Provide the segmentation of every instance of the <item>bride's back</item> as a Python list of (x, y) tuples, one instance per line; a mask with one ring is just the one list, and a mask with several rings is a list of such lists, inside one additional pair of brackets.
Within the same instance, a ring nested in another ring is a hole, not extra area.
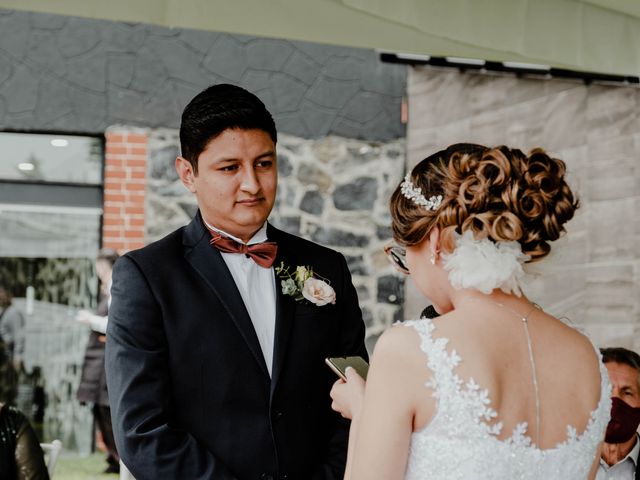
[[(601, 395), (601, 380), (599, 362), (594, 346), (585, 336), (542, 311), (536, 310), (527, 318), (536, 376), (539, 404), (539, 420), (540, 432), (536, 431), (536, 392), (530, 354), (524, 325), (521, 318), (511, 311), (496, 304), (487, 303), (480, 308), (476, 305), (469, 305), (433, 321), (434, 327), (433, 338), (449, 338), (446, 350), (450, 353), (455, 350), (461, 361), (453, 371), (464, 383), (472, 378), (481, 389), (487, 389), (491, 407), (498, 415), (486, 423), (502, 422), (502, 428), (497, 438), (503, 440), (509, 438), (520, 423), (527, 422), (526, 434), (539, 449), (550, 449), (567, 440), (567, 427), (572, 426), (579, 435), (585, 431), (592, 411), (597, 408)], [(434, 412), (434, 401), (427, 401), (424, 408), (416, 411), (416, 430), (425, 425)], [(433, 376), (423, 361), (426, 376)], [(424, 396), (430, 397), (432, 392), (427, 388)]]
[(371, 375), (374, 380), (379, 358), (401, 357), (408, 370), (402, 372), (403, 384), (397, 387), (405, 396), (397, 395), (399, 403), (406, 399), (413, 420), (406, 478), (559, 479), (585, 479), (593, 465), (608, 419), (610, 406), (607, 377), (594, 346), (586, 337), (534, 306), (521, 293), (525, 262), (541, 260), (550, 252), (550, 243), (560, 237), (579, 204), (565, 179), (566, 165), (537, 148), (528, 154), (503, 146), (492, 148), (458, 143), (419, 162), (394, 192), (390, 202), (394, 239), (406, 249), (406, 263), (400, 254), (391, 257), (444, 316), (407, 322), (382, 339), (382, 354), (373, 354)]

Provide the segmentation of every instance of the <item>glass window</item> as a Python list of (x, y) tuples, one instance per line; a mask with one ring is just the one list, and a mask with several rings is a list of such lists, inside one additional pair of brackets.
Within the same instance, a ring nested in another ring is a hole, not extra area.
[(89, 136), (0, 132), (0, 258), (0, 351), (0, 401), (15, 404), (28, 415), (41, 440), (49, 441), (55, 438), (62, 440), (66, 450), (88, 453), (92, 443), (92, 416), (90, 407), (80, 405), (76, 398), (90, 328), (75, 320), (79, 309), (95, 310), (99, 294), (99, 285), (94, 264), (99, 247), (102, 216), (103, 139)]
[(84, 136), (43, 134), (0, 132), (0, 180), (10, 180), (91, 184), (101, 184), (102, 178), (103, 142), (101, 138)]
[(90, 408), (79, 406), (76, 397), (89, 329), (75, 320), (78, 309), (95, 310), (98, 293), (98, 281), (94, 266), (94, 260), (99, 247), (101, 209), (30, 205), (2, 205), (0, 207), (0, 283), (6, 301), (1, 308), (3, 313), (0, 331), (7, 316), (21, 320), (12, 326), (11, 336), (21, 341), (4, 342), (12, 344), (10, 355), (15, 365), (12, 382), (4, 381), (5, 388), (0, 390), (1, 400), (15, 404), (28, 414), (41, 439), (49, 441), (55, 438), (61, 439), (67, 450), (88, 453), (91, 445), (92, 419)]

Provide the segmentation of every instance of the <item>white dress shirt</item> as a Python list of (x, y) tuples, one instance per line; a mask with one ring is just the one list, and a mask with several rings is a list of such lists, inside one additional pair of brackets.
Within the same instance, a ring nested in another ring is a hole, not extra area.
[[(245, 254), (220, 252), (224, 261), (229, 269), (242, 298), (253, 324), (267, 367), (270, 377), (272, 372), (272, 367), (275, 331), (276, 305), (276, 285), (273, 267), (269, 268), (261, 267)], [(257, 244), (267, 240), (267, 226), (266, 222), (249, 241), (247, 245)], [(216, 228), (205, 222), (209, 229), (220, 233), (241, 244), (245, 242), (234, 236)]]
[(636, 441), (634, 446), (627, 456), (615, 464), (610, 466), (601, 458), (596, 477), (596, 480), (634, 480), (640, 451), (640, 437), (636, 436)]

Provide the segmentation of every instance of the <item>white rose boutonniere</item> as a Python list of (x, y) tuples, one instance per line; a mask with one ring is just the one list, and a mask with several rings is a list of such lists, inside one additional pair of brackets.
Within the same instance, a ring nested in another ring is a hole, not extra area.
[(336, 300), (336, 295), (334, 289), (324, 281), (316, 278), (308, 278), (304, 283), (302, 291), (303, 297), (309, 301), (319, 306), (325, 305), (329, 303), (334, 304)]
[(334, 289), (330, 286), (329, 282), (314, 275), (313, 269), (308, 266), (297, 266), (293, 273), (282, 261), (280, 265), (274, 269), (281, 282), (282, 294), (291, 296), (298, 302), (308, 301), (318, 306), (323, 306), (329, 304), (334, 304), (336, 300), (336, 295)]

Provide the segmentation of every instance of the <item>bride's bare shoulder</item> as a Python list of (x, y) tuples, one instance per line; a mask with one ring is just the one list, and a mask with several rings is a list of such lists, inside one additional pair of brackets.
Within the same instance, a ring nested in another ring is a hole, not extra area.
[(408, 328), (408, 324), (398, 323), (385, 330), (376, 343), (374, 351), (381, 351), (394, 350), (397, 348), (401, 348), (405, 347), (409, 344), (419, 342), (419, 337), (417, 331), (412, 328)]
[(378, 339), (374, 348), (372, 362), (377, 358), (387, 360), (394, 358), (402, 361), (419, 349), (420, 343), (420, 337), (418, 331), (414, 328), (409, 327), (407, 323), (398, 323), (387, 329)]
[(424, 384), (428, 379), (430, 375), (426, 366), (425, 354), (421, 347), (421, 338), (417, 329), (410, 327), (406, 324), (396, 324), (384, 332), (379, 338), (375, 346), (371, 360), (370, 375), (374, 378), (383, 378), (388, 385), (395, 384), (397, 392), (409, 393), (413, 397), (416, 391), (422, 391)]
[(397, 323), (385, 331), (378, 339), (374, 349), (374, 356), (387, 358), (391, 356), (405, 358), (420, 356), (420, 362), (423, 362), (422, 358), (424, 354), (421, 348), (421, 337), (418, 328), (412, 328), (417, 325), (434, 325), (441, 322), (441, 316), (437, 319), (433, 320), (420, 319), (422, 320), (414, 320), (403, 323)]
[(599, 361), (600, 355), (590, 338), (584, 333), (573, 327), (553, 318), (552, 326), (541, 332), (542, 342), (539, 348), (557, 360), (572, 366), (577, 369), (583, 369), (595, 377), (599, 378), (600, 374)]

